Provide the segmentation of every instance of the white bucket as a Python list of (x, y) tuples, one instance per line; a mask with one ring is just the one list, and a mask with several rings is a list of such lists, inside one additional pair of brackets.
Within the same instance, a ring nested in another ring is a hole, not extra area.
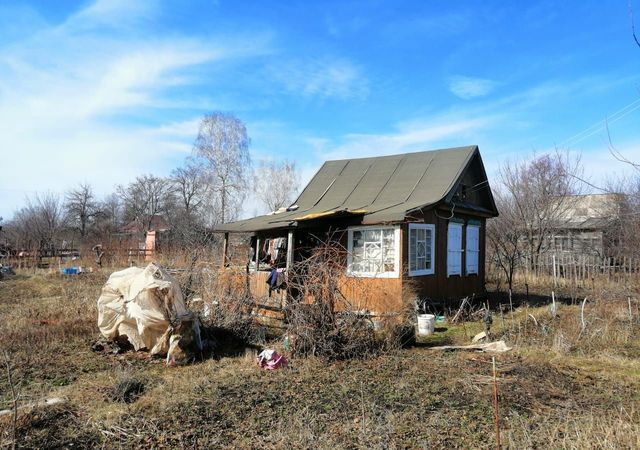
[(435, 327), (435, 315), (429, 314), (420, 314), (417, 316), (418, 322), (418, 335), (422, 336), (427, 335), (434, 333)]

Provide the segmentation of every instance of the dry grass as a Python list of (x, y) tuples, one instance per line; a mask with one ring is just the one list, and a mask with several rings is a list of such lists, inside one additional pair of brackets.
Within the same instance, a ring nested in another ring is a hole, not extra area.
[[(315, 358), (292, 358), (288, 368), (272, 372), (260, 371), (251, 356), (209, 360), (184, 367), (170, 368), (139, 353), (116, 354), (91, 352), (90, 345), (97, 336), (95, 303), (108, 272), (81, 277), (23, 276), (0, 283), (0, 344), (9, 350), (16, 369), (23, 401), (60, 395), (67, 400), (63, 405), (21, 412), (17, 426), (18, 446), (25, 448), (62, 447), (97, 448), (495, 448), (491, 385), (491, 358), (487, 354), (439, 353), (427, 348), (434, 343), (463, 343), (483, 326), (477, 322), (449, 327), (412, 348), (365, 359), (329, 363)], [(504, 335), (515, 350), (497, 357), (504, 443), (512, 448), (638, 448), (640, 444), (640, 362), (638, 314), (629, 319), (626, 300), (588, 302), (585, 308), (586, 328), (583, 332), (579, 306), (560, 305), (558, 319), (551, 318), (546, 307), (523, 308), (505, 316), (504, 325), (499, 314), (494, 317), (494, 334)], [(118, 387), (128, 387), (127, 381), (135, 380), (143, 386), (129, 402), (114, 401)], [(0, 417), (0, 447), (10, 445), (11, 422)], [(10, 397), (5, 375), (0, 376), (0, 402), (7, 408)]]

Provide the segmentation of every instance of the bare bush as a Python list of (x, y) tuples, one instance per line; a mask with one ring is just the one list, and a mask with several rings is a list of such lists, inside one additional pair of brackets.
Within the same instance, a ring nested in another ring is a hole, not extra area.
[(260, 339), (260, 333), (252, 315), (254, 304), (243, 283), (244, 276), (240, 271), (228, 270), (220, 272), (203, 265), (199, 265), (194, 268), (192, 276), (194, 292), (202, 294), (202, 305), (192, 305), (200, 311), (202, 329), (202, 338), (213, 352), (228, 351), (232, 353), (241, 348), (235, 348), (247, 343), (254, 343)]
[(376, 338), (371, 321), (366, 311), (355, 311), (350, 303), (340, 291), (339, 282), (344, 272), (344, 261), (346, 261), (346, 249), (334, 241), (329, 240), (313, 250), (308, 258), (295, 264), (289, 276), (289, 289), (292, 298), (286, 310), (286, 319), (288, 323), (288, 333), (291, 338), (294, 354), (306, 356), (317, 356), (333, 360), (363, 357), (374, 354), (382, 347)]

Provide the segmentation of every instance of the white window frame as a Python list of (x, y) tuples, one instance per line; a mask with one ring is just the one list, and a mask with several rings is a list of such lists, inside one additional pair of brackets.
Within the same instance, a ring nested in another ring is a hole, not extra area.
[[(407, 241), (408, 242), (407, 251), (407, 262), (409, 270), (409, 276), (433, 275), (435, 272), (435, 245), (436, 241), (435, 232), (435, 224), (428, 224), (410, 223), (409, 225)], [(411, 251), (410, 247), (411, 243), (411, 231), (420, 229), (431, 230), (431, 248), (430, 255), (431, 267), (427, 269), (411, 270), (411, 263), (410, 259), (411, 255)]]
[[(471, 224), (466, 226), (465, 249), (465, 273), (468, 275), (479, 274), (480, 257), (480, 225)], [(469, 231), (471, 229), (477, 229), (477, 249), (470, 248)], [(470, 255), (475, 253), (476, 257), (476, 264), (475, 271), (470, 265)]]
[[(458, 275), (458, 276), (462, 276), (462, 255), (464, 251), (462, 246), (463, 242), (462, 235), (463, 224), (456, 222), (449, 222), (447, 229), (447, 277)], [(449, 246), (450, 242), (451, 228), (454, 227), (460, 229), (460, 250), (452, 250)], [(460, 267), (459, 271), (452, 272), (450, 263), (449, 259), (452, 252), (456, 252), (459, 253), (460, 263)]]
[[(400, 275), (400, 244), (401, 235), (399, 226), (374, 226), (367, 226), (349, 227), (348, 231), (347, 275), (354, 277), (379, 278), (398, 278)], [(385, 230), (390, 230), (394, 230), (394, 271), (390, 272), (381, 272), (377, 273), (356, 271), (352, 270), (353, 258), (353, 233), (356, 231)]]

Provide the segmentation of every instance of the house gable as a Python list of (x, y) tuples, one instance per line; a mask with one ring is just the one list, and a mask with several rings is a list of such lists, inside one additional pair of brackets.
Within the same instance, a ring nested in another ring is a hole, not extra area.
[(481, 212), (492, 217), (498, 216), (498, 212), (495, 203), (481, 157), (479, 152), (475, 152), (451, 190), (445, 199), (445, 204), (450, 205), (455, 205), (460, 209), (466, 209)]

